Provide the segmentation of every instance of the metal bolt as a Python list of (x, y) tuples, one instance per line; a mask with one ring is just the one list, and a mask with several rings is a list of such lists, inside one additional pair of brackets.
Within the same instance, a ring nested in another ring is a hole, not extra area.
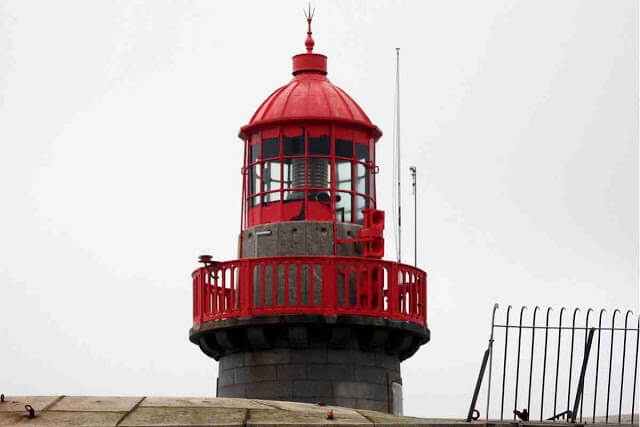
[(34, 418), (35, 416), (35, 411), (31, 405), (27, 404), (26, 406), (25, 404), (25, 409), (28, 413), (29, 418)]

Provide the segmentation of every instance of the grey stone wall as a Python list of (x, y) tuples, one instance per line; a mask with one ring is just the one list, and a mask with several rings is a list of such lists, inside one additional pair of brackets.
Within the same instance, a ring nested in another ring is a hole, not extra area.
[(323, 348), (279, 349), (229, 354), (220, 358), (217, 391), (218, 397), (238, 397), (282, 400), (315, 403), (390, 412), (401, 403), (401, 397), (396, 392), (396, 402), (393, 402), (392, 383), (402, 384), (399, 357), (381, 352), (370, 352), (358, 350)]
[[(334, 235), (332, 222), (297, 221), (259, 225), (243, 231), (241, 236), (242, 242), (241, 258), (254, 257), (280, 256), (293, 255), (334, 255), (333, 240)], [(338, 238), (342, 239), (357, 238), (357, 233), (361, 226), (354, 224), (337, 224)], [(361, 243), (347, 243), (338, 245), (338, 256), (362, 256)]]

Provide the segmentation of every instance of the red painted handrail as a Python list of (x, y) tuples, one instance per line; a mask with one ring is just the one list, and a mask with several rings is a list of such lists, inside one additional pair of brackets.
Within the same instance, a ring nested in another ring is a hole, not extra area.
[(425, 327), (427, 314), (426, 295), (426, 272), (405, 264), (368, 258), (327, 256), (282, 256), (280, 257), (248, 258), (218, 263), (199, 268), (193, 272), (193, 317), (194, 325), (213, 320), (276, 314), (323, 314), (327, 315), (344, 314), (372, 316), (413, 322)]

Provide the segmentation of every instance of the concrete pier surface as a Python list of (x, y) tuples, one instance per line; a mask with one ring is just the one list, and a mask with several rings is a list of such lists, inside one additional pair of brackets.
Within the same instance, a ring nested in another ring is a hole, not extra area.
[[(173, 426), (320, 426), (324, 425), (357, 426), (396, 426), (431, 425), (439, 427), (459, 427), (470, 424), (486, 427), (528, 425), (561, 425), (567, 422), (526, 423), (490, 421), (476, 421), (468, 424), (462, 420), (414, 418), (361, 409), (354, 409), (316, 404), (235, 398), (172, 397), (78, 396), (7, 396), (0, 404), (0, 426)], [(24, 406), (29, 404), (34, 410), (34, 417), (30, 418)], [(629, 417), (625, 416), (621, 425), (631, 426)], [(333, 411), (333, 419), (328, 419), (329, 411)], [(636, 416), (634, 426), (638, 425)], [(591, 424), (595, 426), (605, 424)]]

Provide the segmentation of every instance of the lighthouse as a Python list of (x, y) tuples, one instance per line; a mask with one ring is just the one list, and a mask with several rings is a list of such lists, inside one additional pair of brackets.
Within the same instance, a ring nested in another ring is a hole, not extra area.
[(244, 147), (241, 222), (238, 243), (238, 259), (223, 262), (206, 255), (200, 257), (201, 266), (193, 272), (193, 324), (189, 339), (208, 356), (218, 361), (217, 397), (239, 397), (308, 402), (402, 413), (402, 390), (401, 363), (431, 339), (427, 323), (427, 273), (415, 267), (383, 259), (385, 214), (377, 204), (376, 176), (379, 169), (376, 159), (376, 144), (383, 133), (348, 94), (328, 80), (327, 56), (315, 52), (311, 28), (312, 14), (307, 14), (306, 52), (293, 56), (292, 80), (272, 92), (238, 133)]

